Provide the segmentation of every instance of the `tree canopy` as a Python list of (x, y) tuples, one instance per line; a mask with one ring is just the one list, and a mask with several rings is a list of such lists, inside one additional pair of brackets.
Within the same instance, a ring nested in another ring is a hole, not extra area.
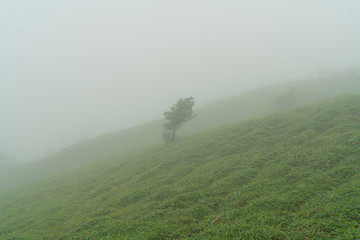
[(195, 115), (192, 108), (195, 104), (194, 99), (193, 97), (189, 97), (187, 98), (181, 98), (171, 107), (169, 111), (165, 111), (163, 114), (165, 118), (167, 121), (163, 125), (163, 135), (162, 133), (163, 139), (167, 142), (173, 142), (175, 139), (175, 132), (187, 121), (192, 119)]

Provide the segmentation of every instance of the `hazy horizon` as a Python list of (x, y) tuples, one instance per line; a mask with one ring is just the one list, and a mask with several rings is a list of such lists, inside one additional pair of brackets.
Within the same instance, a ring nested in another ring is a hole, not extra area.
[(238, 94), (258, 87), (316, 77), (318, 69), (345, 69), (360, 65), (360, 50), (358, 46), (360, 39), (360, 2), (355, 0), (339, 1), (287, 1), (283, 0), (265, 1), (181, 1), (177, 2), (161, 1), (60, 1), (52, 2), (41, 0), (30, 1), (6, 1), (0, 10), (1, 52), (0, 60), (1, 64), (0, 79), (2, 119), (1, 124), (0, 151), (24, 161), (35, 160), (50, 151), (56, 151), (79, 141), (133, 126), (162, 117), (162, 113), (170, 107), (178, 98), (194, 96), (197, 108), (210, 101)]

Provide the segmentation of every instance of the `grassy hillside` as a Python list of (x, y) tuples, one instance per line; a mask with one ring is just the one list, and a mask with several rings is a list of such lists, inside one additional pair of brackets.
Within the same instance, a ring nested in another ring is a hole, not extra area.
[[(286, 83), (264, 87), (235, 96), (210, 104), (197, 110), (197, 117), (183, 127), (180, 134), (187, 135), (195, 131), (200, 131), (218, 127), (222, 125), (250, 119), (256, 117), (286, 109), (311, 103), (327, 99), (346, 93), (360, 93), (360, 76), (338, 76)], [(285, 96), (291, 95), (288, 99)]]
[(161, 131), (160, 122), (150, 123), (133, 128), (128, 129), (115, 134), (110, 134), (77, 144), (38, 161), (27, 164), (21, 165), (16, 168), (8, 169), (0, 175), (0, 192), (9, 188), (18, 186), (66, 172), (91, 163), (116, 155), (126, 155), (134, 151), (135, 147), (139, 151), (144, 148), (148, 148), (152, 146), (157, 145), (161, 142), (158, 135)]
[[(282, 84), (266, 87), (245, 93), (220, 101), (213, 103), (201, 108), (197, 109), (197, 117), (185, 124), (179, 132), (179, 136), (182, 137), (206, 130), (212, 129), (223, 125), (249, 119), (285, 109), (329, 98), (344, 93), (360, 93), (360, 76), (346, 76), (330, 77), (312, 80)], [(159, 120), (112, 134), (105, 135), (92, 140), (87, 141), (61, 151), (40, 161), (22, 166), (13, 171), (8, 171), (0, 175), (0, 191), (26, 183), (51, 176), (112, 156), (121, 154), (125, 155), (130, 153), (134, 150), (145, 149), (162, 143), (161, 134), (161, 127), (162, 121)], [(283, 98), (290, 94), (291, 92), (291, 99)]]
[(7, 154), (0, 152), (0, 174), (1, 174), (6, 171), (7, 171), (12, 168), (16, 166), (17, 163), (15, 158), (7, 155)]
[(185, 138), (174, 144), (162, 145), (147, 151), (129, 156), (116, 156), (96, 163), (84, 169), (72, 171), (46, 181), (9, 191), (0, 195), (0, 239), (360, 239), (360, 95), (347, 95), (308, 106), (294, 109)]

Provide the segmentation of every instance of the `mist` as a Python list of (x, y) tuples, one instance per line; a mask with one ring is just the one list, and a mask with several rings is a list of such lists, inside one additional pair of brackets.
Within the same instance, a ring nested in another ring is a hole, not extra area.
[(343, 69), (360, 65), (360, 50), (358, 46), (360, 39), (360, 1), (284, 1), (130, 1), (40, 1), (5, 1), (0, 10), (0, 94), (1, 122), (0, 151), (24, 161), (36, 160), (50, 153), (84, 140), (161, 118), (163, 111), (168, 109), (178, 98), (192, 96), (196, 99), (196, 107), (201, 107), (207, 102), (241, 93), (262, 86), (317, 77), (318, 69)]

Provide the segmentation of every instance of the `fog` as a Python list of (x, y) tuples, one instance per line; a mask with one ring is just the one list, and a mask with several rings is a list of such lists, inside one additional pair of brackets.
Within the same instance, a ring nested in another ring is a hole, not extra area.
[(0, 130), (0, 151), (24, 161), (35, 160), (45, 155), (80, 141), (156, 119), (161, 118), (163, 112), (180, 97), (194, 96), (197, 108), (208, 102), (267, 85), (316, 77), (318, 69), (341, 69), (360, 65), (360, 2), (356, 0), (337, 0), (299, 1), (273, 0), (215, 1), (208, 0), (157, 1), (98, 1), (84, 0), (74, 1), (17, 0), (3, 1), (0, 11), (0, 107), (1, 111)]

